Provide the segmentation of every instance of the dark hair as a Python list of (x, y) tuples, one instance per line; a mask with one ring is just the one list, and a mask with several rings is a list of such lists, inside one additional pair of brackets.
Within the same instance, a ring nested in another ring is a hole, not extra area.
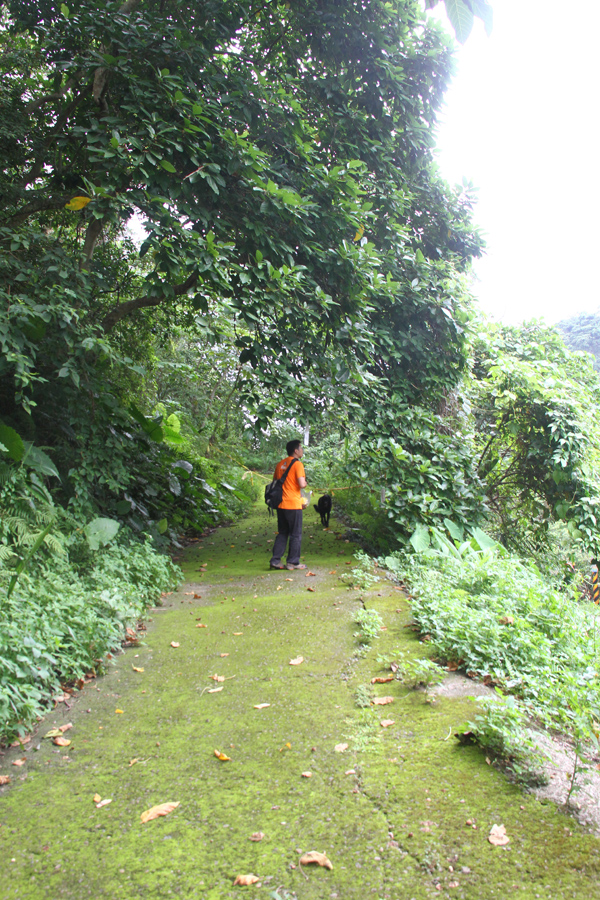
[(301, 441), (297, 439), (289, 441), (286, 445), (286, 451), (288, 456), (292, 456), (296, 450), (301, 446)]

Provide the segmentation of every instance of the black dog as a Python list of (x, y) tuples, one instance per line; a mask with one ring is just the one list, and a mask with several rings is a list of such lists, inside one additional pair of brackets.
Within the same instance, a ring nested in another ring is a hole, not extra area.
[(330, 495), (324, 495), (319, 498), (318, 502), (314, 507), (316, 511), (320, 514), (323, 527), (329, 527), (329, 519), (332, 506), (332, 499)]

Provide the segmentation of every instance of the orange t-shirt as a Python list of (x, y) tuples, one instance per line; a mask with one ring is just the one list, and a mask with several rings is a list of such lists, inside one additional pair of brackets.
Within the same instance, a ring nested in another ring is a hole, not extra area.
[[(297, 459), (287, 476), (283, 485), (283, 500), (279, 507), (281, 509), (302, 509), (303, 507), (298, 478), (305, 477), (305, 472), (304, 467), (301, 461)], [(287, 457), (279, 462), (276, 467), (274, 475), (274, 479), (280, 478), (291, 463), (292, 457)]]

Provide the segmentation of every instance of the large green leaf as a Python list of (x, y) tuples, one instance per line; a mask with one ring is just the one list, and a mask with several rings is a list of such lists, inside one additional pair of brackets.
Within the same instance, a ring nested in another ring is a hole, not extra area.
[(31, 468), (38, 473), (47, 477), (55, 477), (60, 479), (60, 475), (54, 463), (46, 453), (29, 442), (25, 442), (25, 454), (23, 458), (23, 463)]
[(0, 443), (7, 447), (8, 456), (12, 459), (17, 462), (21, 461), (25, 453), (25, 445), (19, 434), (12, 428), (0, 422)]
[(430, 538), (429, 529), (423, 525), (418, 525), (415, 529), (410, 539), (411, 544), (416, 553), (422, 553), (428, 549), (430, 545)]
[(101, 517), (97, 517), (85, 526), (84, 530), (90, 549), (94, 551), (111, 542), (119, 531), (120, 523), (112, 519)]
[(448, 17), (454, 29), (457, 40), (461, 43), (465, 42), (469, 36), (473, 27), (474, 19), (473, 11), (464, 0), (445, 0), (445, 5)]
[(495, 549), (499, 546), (496, 541), (479, 528), (475, 526), (471, 531), (472, 536), (479, 548), (484, 551)]

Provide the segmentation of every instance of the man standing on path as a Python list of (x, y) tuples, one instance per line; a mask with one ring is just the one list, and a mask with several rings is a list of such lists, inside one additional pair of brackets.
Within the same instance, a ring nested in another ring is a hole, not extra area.
[[(300, 558), (302, 534), (302, 512), (305, 505), (300, 490), (307, 485), (304, 467), (301, 461), (304, 452), (300, 440), (292, 440), (287, 443), (286, 448), (288, 456), (277, 464), (274, 475), (274, 479), (279, 479), (290, 465), (294, 461), (283, 484), (283, 499), (277, 510), (278, 533), (274, 545), (270, 566), (276, 569), (305, 569), (305, 565), (300, 563)], [(286, 567), (283, 563), (281, 558), (285, 551), (289, 538), (289, 544)]]

